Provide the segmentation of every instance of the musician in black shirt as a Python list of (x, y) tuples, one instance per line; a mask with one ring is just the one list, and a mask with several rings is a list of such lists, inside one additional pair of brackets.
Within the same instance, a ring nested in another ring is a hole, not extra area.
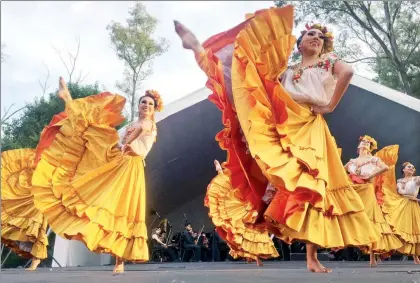
[(178, 261), (176, 254), (173, 248), (169, 246), (165, 243), (165, 238), (162, 232), (162, 228), (157, 228), (152, 231), (152, 237), (153, 249), (158, 250), (162, 250), (164, 254), (168, 256), (169, 257), (171, 261)]
[(182, 233), (183, 243), (184, 249), (190, 249), (194, 250), (195, 259), (193, 259), (197, 262), (201, 261), (201, 248), (198, 244), (197, 246), (195, 239), (196, 241), (198, 237), (198, 234), (193, 232), (193, 231), (192, 227), (190, 223), (186, 223), (185, 225), (185, 229)]

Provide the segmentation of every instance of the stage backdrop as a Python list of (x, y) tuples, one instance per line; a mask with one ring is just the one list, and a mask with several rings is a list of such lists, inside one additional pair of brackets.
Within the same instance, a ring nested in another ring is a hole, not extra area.
[[(186, 218), (197, 229), (205, 224), (205, 231), (211, 231), (212, 225), (203, 202), (205, 192), (210, 181), (216, 174), (213, 164), (214, 158), (224, 162), (227, 154), (220, 149), (214, 137), (222, 129), (221, 112), (206, 98), (210, 93), (209, 89), (203, 88), (166, 106), (165, 111), (157, 116), (158, 135), (157, 140), (146, 161), (147, 203), (147, 211), (156, 210), (161, 218), (168, 218), (175, 231), (180, 231)], [(325, 116), (339, 147), (343, 148), (342, 161), (346, 162), (355, 155), (359, 136), (366, 134), (374, 137), (378, 142), (379, 148), (393, 144), (400, 144), (399, 164), (407, 160), (411, 161), (420, 168), (420, 100), (411, 97), (383, 86), (359, 76), (355, 76), (342, 101), (333, 113)], [(62, 259), (63, 265), (97, 265), (110, 263), (110, 257), (94, 255), (78, 243), (69, 243), (67, 248), (55, 249), (55, 254)], [(155, 217), (149, 214), (147, 221), (149, 228)], [(70, 253), (65, 251), (73, 246), (75, 250)], [(157, 218), (153, 226), (161, 220)]]

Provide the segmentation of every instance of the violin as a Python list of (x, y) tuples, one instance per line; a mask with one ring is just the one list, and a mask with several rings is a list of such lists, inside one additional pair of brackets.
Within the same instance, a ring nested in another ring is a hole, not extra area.
[(204, 229), (204, 225), (203, 224), (199, 232), (200, 233), (195, 233), (196, 235), (198, 234), (198, 236), (194, 236), (197, 237), (195, 241), (194, 242), (195, 245), (197, 245), (202, 233)]
[(203, 247), (204, 245), (207, 249), (209, 246), (209, 241), (206, 235), (204, 235), (206, 234), (202, 235), (203, 239)]

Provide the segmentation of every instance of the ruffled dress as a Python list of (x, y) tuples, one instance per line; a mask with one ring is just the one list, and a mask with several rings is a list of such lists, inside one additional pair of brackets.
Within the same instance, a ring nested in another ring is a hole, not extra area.
[(43, 132), (44, 141), (37, 165), (32, 178), (33, 192), (36, 207), (42, 212), (54, 232), (65, 239), (82, 241), (89, 250), (98, 253), (108, 253), (132, 261), (147, 261), (149, 257), (147, 243), (147, 231), (145, 221), (145, 204), (146, 198), (144, 168), (144, 160), (152, 146), (157, 132), (141, 134), (131, 145), (131, 149), (124, 155), (121, 151), (121, 141), (133, 131), (132, 125), (119, 132), (114, 128), (125, 120), (121, 113), (125, 103), (125, 98), (107, 92), (96, 95), (74, 100), (67, 104), (65, 113), (53, 121)]
[[(340, 158), (340, 153), (322, 115), (314, 115), (310, 110), (310, 104), (327, 105), (332, 96), (335, 85), (333, 73), (334, 64), (338, 59), (335, 54), (324, 54), (317, 63), (304, 69), (288, 68), (288, 59), (297, 39), (292, 34), (293, 18), (293, 7), (273, 8), (258, 11), (246, 21), (226, 32), (213, 36), (203, 44), (205, 51), (195, 59), (208, 77), (207, 86), (214, 92), (209, 98), (222, 112), (223, 130), (215, 136), (221, 148), (227, 151), (227, 159), (225, 163), (225, 174), (216, 176), (208, 187), (217, 189), (209, 189), (206, 199), (210, 215), (215, 225), (225, 232), (225, 240), (234, 248), (242, 253), (255, 257), (275, 254), (268, 242), (269, 232), (288, 242), (298, 240), (310, 242), (326, 248), (340, 248), (351, 245), (360, 247), (377, 241), (381, 235), (374, 227), (364, 209), (363, 202), (349, 180)], [(243, 204), (241, 210), (238, 203)]]

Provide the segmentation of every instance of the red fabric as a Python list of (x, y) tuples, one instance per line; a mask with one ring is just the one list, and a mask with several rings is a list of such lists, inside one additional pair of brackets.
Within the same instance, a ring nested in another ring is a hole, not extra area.
[(42, 152), (51, 145), (54, 140), (57, 133), (59, 132), (61, 125), (56, 124), (63, 120), (67, 118), (67, 113), (63, 112), (60, 113), (54, 116), (48, 125), (44, 128), (40, 136), (40, 140), (36, 149), (35, 165), (39, 162)]
[(367, 182), (361, 178), (357, 175), (351, 174), (349, 174), (349, 177), (354, 184), (364, 184)]

